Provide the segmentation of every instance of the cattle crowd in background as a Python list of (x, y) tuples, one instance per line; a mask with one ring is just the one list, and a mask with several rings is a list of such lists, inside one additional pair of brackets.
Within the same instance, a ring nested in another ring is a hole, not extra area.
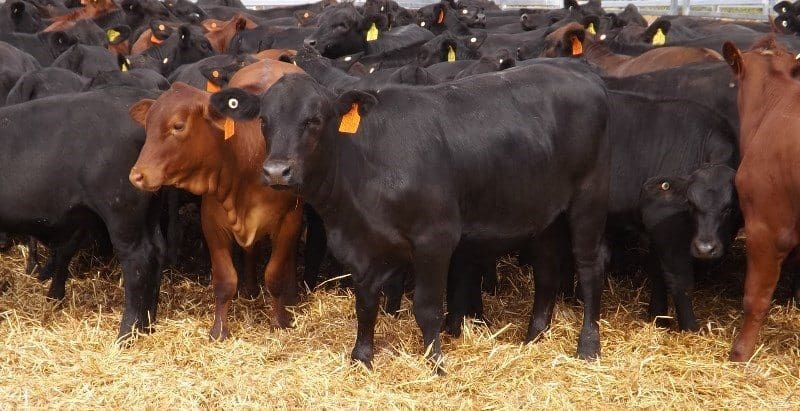
[[(369, 0), (362, 6), (332, 1), (263, 10), (247, 10), (239, 0), (13, 0), (0, 5), (0, 157), (0, 229), (12, 236), (29, 236), (28, 272), (51, 282), (49, 297), (63, 299), (70, 261), (79, 250), (98, 242), (101, 254), (114, 252), (122, 267), (126, 303), (118, 336), (125, 342), (135, 332), (153, 331), (162, 270), (194, 257), (210, 260), (215, 309), (211, 338), (229, 337), (227, 312), (237, 293), (253, 298), (264, 284), (273, 304), (272, 326), (290, 327), (288, 306), (297, 302), (299, 289), (313, 289), (322, 278), (352, 273), (358, 323), (353, 358), (370, 366), (381, 293), (388, 313), (397, 313), (404, 291), (413, 291), (413, 311), (432, 361), (441, 359), (440, 330), (458, 336), (465, 317), (484, 319), (482, 295), (497, 286), (496, 260), (510, 253), (533, 268), (536, 291), (526, 341), (534, 341), (548, 328), (559, 293), (579, 297), (585, 309), (577, 352), (584, 359), (600, 355), (599, 317), (603, 277), (635, 247), (648, 249), (642, 265), (650, 280), (650, 318), (665, 317), (672, 299), (678, 330), (696, 331), (700, 328), (691, 303), (695, 271), (727, 254), (739, 234), (744, 234), (747, 254), (743, 326), (729, 357), (737, 362), (750, 359), (784, 262), (800, 241), (800, 173), (794, 165), (800, 149), (793, 132), (797, 118), (799, 5), (782, 1), (771, 24), (665, 16), (649, 24), (632, 4), (619, 13), (607, 13), (598, 1), (566, 1), (563, 10), (503, 10), (487, 0), (450, 0), (409, 11), (391, 0)], [(37, 241), (50, 249), (48, 261), (39, 267)], [(788, 272), (796, 299), (800, 299), (800, 277)], [(300, 253), (304, 268), (302, 279), (295, 276)], [(263, 283), (257, 273), (267, 260)]]

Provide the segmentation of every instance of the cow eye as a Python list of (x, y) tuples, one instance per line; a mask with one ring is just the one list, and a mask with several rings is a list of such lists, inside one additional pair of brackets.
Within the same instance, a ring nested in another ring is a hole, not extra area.
[(183, 131), (185, 127), (185, 123), (183, 122), (177, 122), (173, 124), (173, 129), (176, 131)]
[(320, 125), (321, 121), (319, 117), (309, 117), (311, 118), (307, 118), (304, 122), (304, 126), (307, 127), (315, 127)]
[(334, 25), (333, 24), (333, 29), (338, 30), (346, 30), (347, 28), (345, 24), (343, 23), (338, 23)]

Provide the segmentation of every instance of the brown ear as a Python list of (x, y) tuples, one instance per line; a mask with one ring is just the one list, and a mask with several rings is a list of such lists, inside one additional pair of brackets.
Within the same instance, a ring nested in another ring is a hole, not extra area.
[(155, 100), (149, 99), (143, 99), (133, 105), (129, 110), (129, 114), (132, 119), (139, 124), (144, 127), (146, 119), (147, 114), (153, 104), (154, 104)]
[(734, 73), (738, 75), (742, 72), (743, 67), (742, 62), (742, 57), (740, 52), (734, 44), (730, 41), (726, 41), (723, 45), (723, 55), (726, 61), (731, 67)]
[(233, 19), (235, 19), (235, 27), (236, 31), (241, 31), (245, 29), (247, 25), (247, 20), (242, 16), (237, 16)]

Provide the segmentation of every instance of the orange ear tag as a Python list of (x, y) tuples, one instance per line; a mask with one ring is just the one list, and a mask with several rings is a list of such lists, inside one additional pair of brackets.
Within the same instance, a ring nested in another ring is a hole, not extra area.
[(153, 45), (154, 44), (158, 45), (163, 43), (163, 40), (158, 39), (154, 34), (151, 34), (150, 41)]
[(580, 40), (575, 36), (573, 36), (572, 39), (572, 55), (574, 56), (578, 56), (582, 54), (583, 52), (582, 44)]
[(445, 16), (444, 11), (440, 10), (439, 15), (438, 13), (436, 24), (441, 24), (444, 22), (444, 18)]
[(231, 138), (234, 135), (235, 131), (235, 123), (233, 119), (229, 117), (228, 116), (225, 120), (224, 127), (224, 139), (227, 140)]
[(210, 93), (215, 93), (221, 90), (221, 87), (220, 87), (209, 80), (206, 85), (206, 91)]
[(338, 131), (344, 133), (352, 134), (356, 133), (360, 122), (360, 116), (358, 112), (358, 104), (353, 102), (351, 109), (343, 116)]

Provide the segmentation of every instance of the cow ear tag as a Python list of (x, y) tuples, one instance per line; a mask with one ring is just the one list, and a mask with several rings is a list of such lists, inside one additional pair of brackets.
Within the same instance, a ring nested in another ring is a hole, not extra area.
[(456, 55), (455, 51), (452, 46), (448, 46), (447, 60), (448, 62), (452, 62), (456, 60)]
[(593, 23), (589, 23), (587, 30), (590, 34), (595, 35), (596, 35), (596, 31)]
[(582, 44), (580, 40), (579, 40), (577, 36), (573, 36), (572, 39), (572, 55), (574, 56), (578, 56), (582, 54), (583, 52)]
[(109, 41), (109, 42), (113, 43), (120, 35), (120, 32), (114, 29), (108, 29), (107, 32), (107, 37)]
[[(223, 130), (224, 128), (224, 139), (227, 140), (231, 138), (235, 133), (235, 123), (233, 119), (229, 117), (226, 117), (224, 123)], [(228, 101), (228, 107), (233, 110), (237, 109), (239, 104), (238, 99), (234, 98), (230, 98)]]
[(215, 93), (221, 90), (221, 87), (220, 87), (209, 80), (208, 79), (206, 86), (206, 91), (210, 93)]
[(350, 110), (343, 116), (338, 131), (344, 133), (353, 134), (357, 131), (360, 121), (360, 116), (358, 112), (358, 103), (353, 103)]
[(661, 190), (664, 191), (668, 191), (671, 187), (669, 183), (670, 182), (664, 181), (660, 186)]
[(154, 34), (151, 34), (150, 40), (151, 44), (158, 45), (163, 43), (163, 40), (158, 39)]
[(366, 41), (373, 41), (377, 40), (379, 31), (378, 30), (375, 23), (373, 22), (367, 32), (366, 37)]
[(437, 18), (436, 24), (442, 24), (444, 21), (444, 16), (445, 18), (444, 11), (442, 10), (440, 10), (438, 15)]
[(656, 46), (660, 46), (665, 44), (666, 40), (666, 37), (664, 33), (661, 28), (659, 28), (654, 35), (652, 40), (652, 44)]

